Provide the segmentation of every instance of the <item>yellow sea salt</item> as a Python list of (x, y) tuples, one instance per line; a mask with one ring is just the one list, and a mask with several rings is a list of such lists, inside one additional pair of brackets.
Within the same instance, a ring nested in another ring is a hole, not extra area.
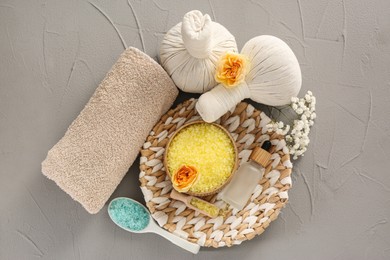
[(214, 125), (206, 123), (197, 123), (184, 128), (175, 135), (169, 146), (167, 157), (167, 166), (171, 174), (177, 172), (179, 168), (185, 165), (194, 166), (197, 170), (199, 175), (196, 181), (192, 185), (189, 191), (197, 193), (201, 193), (210, 192), (224, 184), (231, 174), (235, 163), (235, 151), (231, 140), (227, 134), (221, 129)]
[(217, 217), (219, 213), (220, 209), (216, 206), (199, 199), (195, 198), (192, 198), (190, 202), (191, 205), (199, 209), (200, 210), (207, 212), (211, 217)]

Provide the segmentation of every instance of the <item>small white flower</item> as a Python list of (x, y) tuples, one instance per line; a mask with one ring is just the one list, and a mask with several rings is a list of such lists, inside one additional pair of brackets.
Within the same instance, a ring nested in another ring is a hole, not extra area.
[(270, 123), (266, 125), (265, 128), (267, 132), (272, 132), (274, 127), (272, 123)]
[(291, 99), (291, 107), (298, 115), (298, 119), (294, 120), (293, 125), (291, 126), (282, 122), (272, 122), (266, 126), (269, 132), (273, 131), (278, 134), (285, 135), (285, 139), (287, 143), (287, 147), (290, 154), (295, 161), (299, 156), (303, 156), (307, 149), (307, 147), (310, 142), (310, 140), (308, 136), (310, 132), (310, 127), (314, 125), (314, 119), (316, 118), (315, 107), (316, 103), (316, 99), (311, 91), (308, 91), (303, 98), (293, 97)]
[(301, 139), (300, 145), (303, 146), (303, 147), (308, 145), (309, 144), (309, 140), (307, 139)]

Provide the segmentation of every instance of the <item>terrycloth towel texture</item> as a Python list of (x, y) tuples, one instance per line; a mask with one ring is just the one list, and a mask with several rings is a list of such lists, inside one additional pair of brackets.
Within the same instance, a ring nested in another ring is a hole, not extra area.
[(75, 200), (82, 204), (89, 213), (94, 214), (101, 209), (114, 191), (138, 155), (139, 150), (150, 131), (162, 115), (170, 108), (178, 94), (178, 90), (164, 69), (151, 58), (136, 48), (129, 48), (123, 52), (99, 86), (83, 110), (70, 126), (62, 139), (51, 149), (42, 165), (42, 173), (52, 180)]

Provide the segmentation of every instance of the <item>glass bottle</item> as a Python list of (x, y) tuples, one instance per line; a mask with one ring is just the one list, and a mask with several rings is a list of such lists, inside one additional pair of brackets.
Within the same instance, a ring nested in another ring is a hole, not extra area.
[(223, 200), (235, 208), (241, 210), (246, 204), (248, 200), (252, 194), (256, 186), (263, 176), (265, 168), (269, 161), (272, 155), (268, 151), (271, 146), (271, 141), (265, 141), (261, 147), (255, 147), (250, 156), (250, 160), (240, 166), (230, 182), (222, 192), (221, 197)]

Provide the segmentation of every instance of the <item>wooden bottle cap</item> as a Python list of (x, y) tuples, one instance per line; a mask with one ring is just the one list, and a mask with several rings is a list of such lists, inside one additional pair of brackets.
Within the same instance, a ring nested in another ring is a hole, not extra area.
[(262, 147), (255, 147), (250, 156), (250, 159), (253, 160), (264, 167), (266, 167), (271, 158), (271, 154), (267, 151), (271, 146), (271, 144), (269, 141), (265, 141)]

